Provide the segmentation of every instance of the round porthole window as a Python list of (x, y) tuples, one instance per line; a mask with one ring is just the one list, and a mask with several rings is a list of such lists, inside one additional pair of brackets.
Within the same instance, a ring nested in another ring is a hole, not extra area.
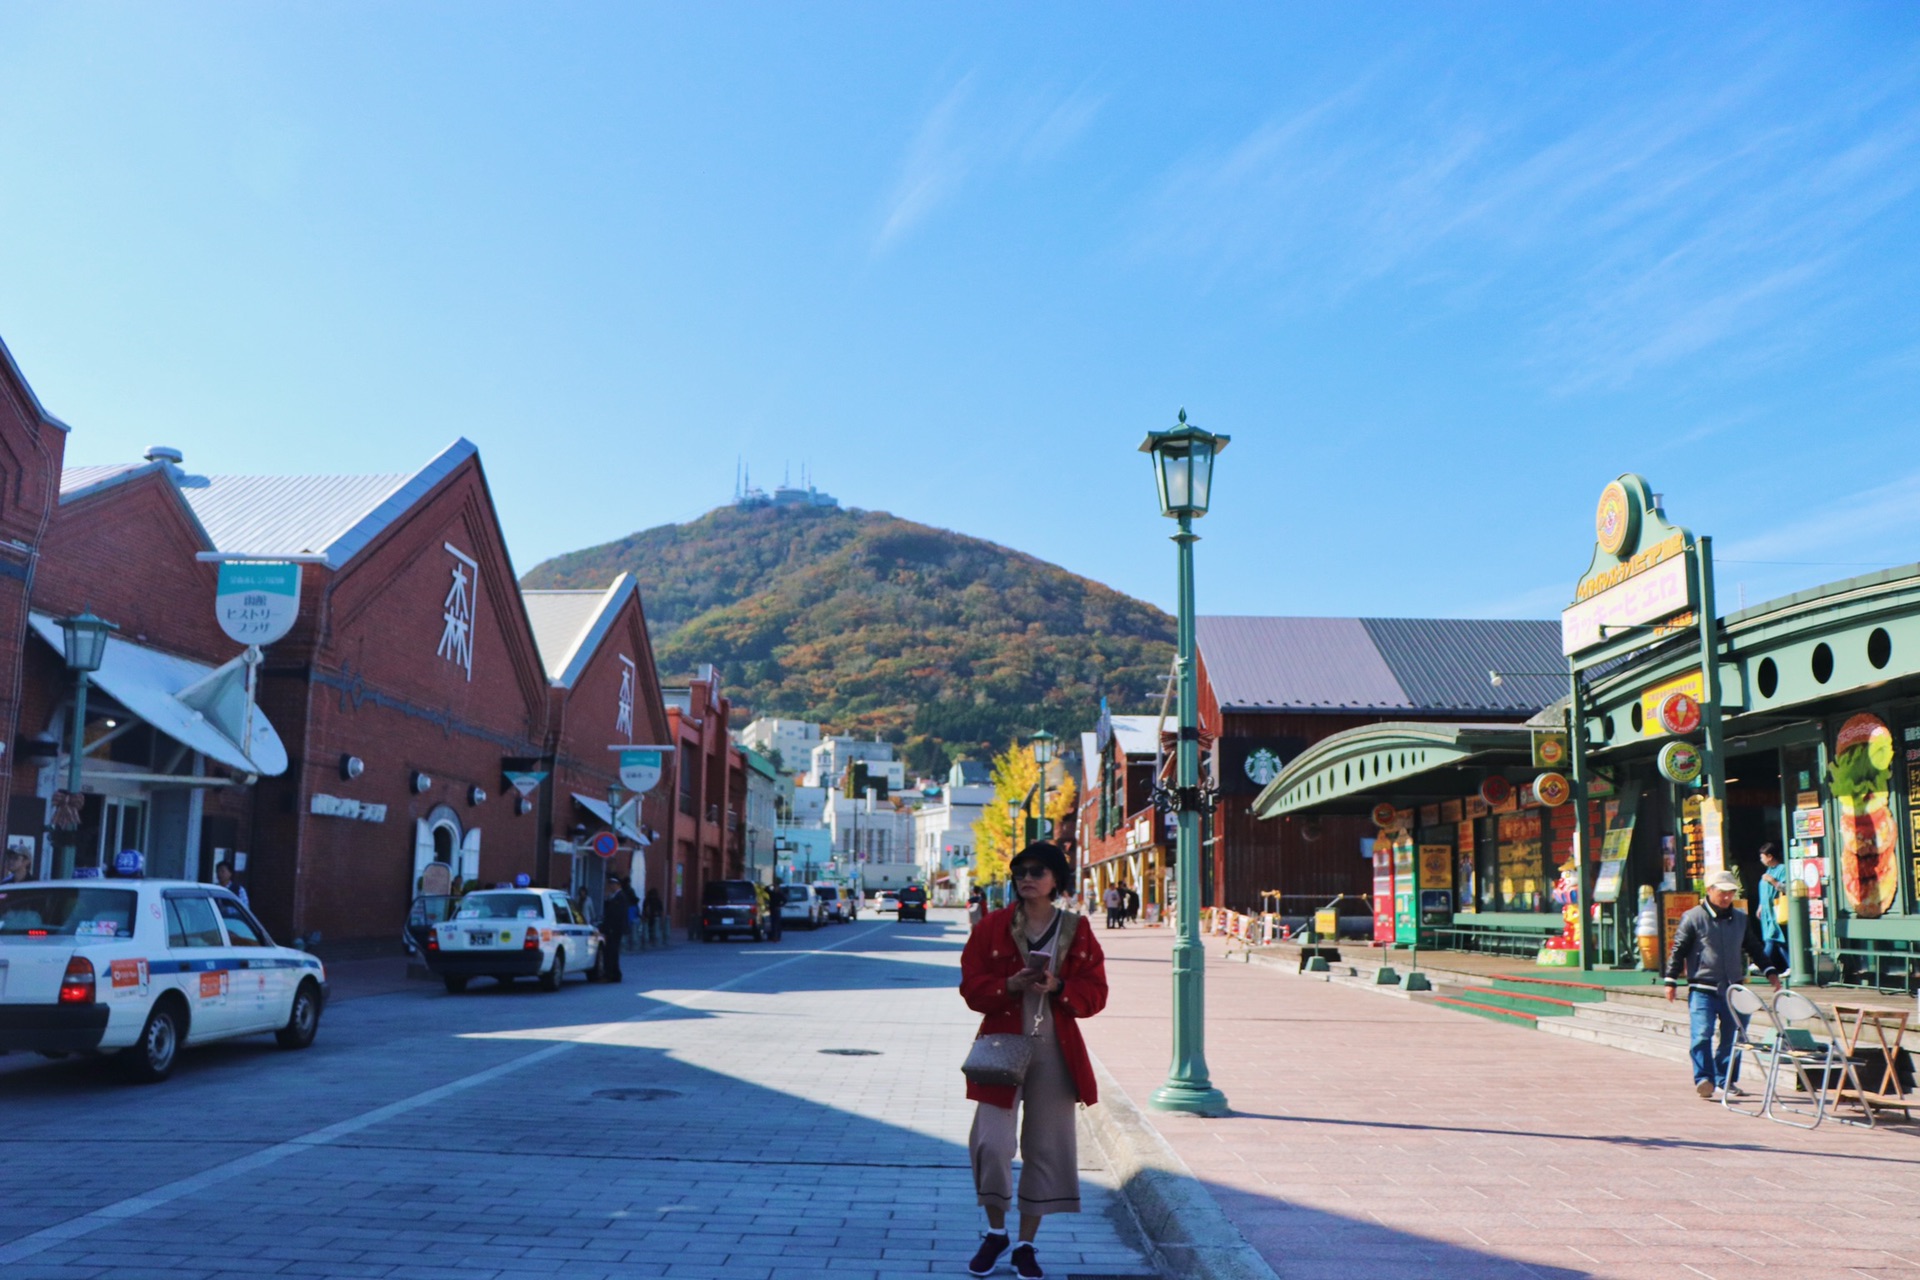
[(1762, 659), (1757, 671), (1757, 686), (1762, 698), (1772, 698), (1778, 690), (1779, 672), (1775, 662), (1771, 657)]
[(1875, 628), (1869, 635), (1867, 643), (1867, 656), (1870, 663), (1876, 670), (1885, 668), (1891, 660), (1891, 637), (1884, 628)]
[(1643, 732), (1644, 720), (1644, 714), (1642, 706), (1637, 702), (1632, 705), (1629, 713), (1631, 726), (1635, 733)]
[(1834, 655), (1829, 645), (1823, 642), (1815, 646), (1811, 659), (1811, 672), (1817, 683), (1824, 685), (1831, 679), (1834, 672)]

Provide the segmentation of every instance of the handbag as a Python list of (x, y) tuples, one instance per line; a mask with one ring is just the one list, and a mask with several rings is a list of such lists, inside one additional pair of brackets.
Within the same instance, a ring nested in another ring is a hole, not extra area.
[[(961, 1068), (969, 1083), (986, 1087), (1021, 1087), (1032, 1059), (1033, 1043), (1043, 1024), (1046, 1008), (1044, 1004), (1036, 1015), (1032, 1031), (1025, 1034), (996, 1033), (979, 1036), (975, 1039)], [(1048, 967), (1050, 971), (1056, 962), (1056, 957), (1049, 955)]]

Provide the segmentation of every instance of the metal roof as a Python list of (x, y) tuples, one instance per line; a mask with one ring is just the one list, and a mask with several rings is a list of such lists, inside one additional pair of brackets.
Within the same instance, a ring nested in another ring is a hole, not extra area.
[[(1137, 756), (1152, 757), (1158, 754), (1160, 717), (1156, 715), (1113, 715), (1111, 719), (1115, 739), (1123, 756)], [(1169, 718), (1169, 725), (1175, 723)]]
[[(1409, 704), (1423, 710), (1532, 712), (1567, 692), (1569, 685), (1558, 622), (1538, 620), (1441, 619), (1368, 619), (1362, 620), (1366, 630), (1408, 696)], [(1488, 674), (1502, 671), (1502, 684), (1494, 687)]]
[(60, 498), (65, 501), (113, 484), (126, 481), (137, 475), (156, 470), (163, 464), (157, 463), (129, 464), (69, 465), (64, 467), (60, 479)]
[[(1214, 695), (1223, 709), (1322, 712), (1528, 713), (1543, 706), (1566, 689), (1557, 622), (1536, 620), (1329, 618), (1209, 616), (1196, 619), (1196, 639)], [(1488, 673), (1502, 671), (1502, 685), (1494, 687)]]
[(538, 650), (551, 681), (571, 688), (612, 626), (613, 620), (627, 596), (638, 592), (631, 575), (622, 572), (606, 590), (529, 590), (521, 592)]
[(330, 476), (202, 476), (182, 474), (176, 480), (182, 494), (206, 528), (217, 551), (263, 555), (323, 553), (409, 478), (403, 475)]
[(418, 471), (410, 474), (299, 476), (200, 476), (162, 459), (134, 464), (70, 466), (62, 470), (61, 501), (68, 501), (157, 470), (169, 475), (217, 552), (263, 556), (323, 554), (329, 567), (339, 569), (478, 450), (470, 441), (459, 438)]
[(1214, 695), (1223, 709), (1334, 711), (1401, 711), (1414, 707), (1359, 619), (1334, 618), (1202, 616), (1196, 619), (1196, 639)]

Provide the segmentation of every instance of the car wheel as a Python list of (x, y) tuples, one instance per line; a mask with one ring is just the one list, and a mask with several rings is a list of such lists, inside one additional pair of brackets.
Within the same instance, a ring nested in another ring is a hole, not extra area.
[(184, 1021), (172, 1000), (166, 1000), (157, 1004), (150, 1013), (138, 1040), (120, 1055), (125, 1070), (133, 1080), (144, 1083), (157, 1083), (166, 1080), (173, 1070), (181, 1040)]
[(469, 978), (464, 976), (446, 975), (443, 978), (445, 988), (449, 994), (459, 994), (468, 990)]
[(758, 943), (766, 940), (765, 931), (762, 927), (757, 926), (752, 930), (751, 937), (752, 941)]
[(596, 951), (594, 961), (588, 972), (587, 977), (589, 982), (604, 982), (606, 978), (606, 950), (604, 944)]
[(556, 949), (553, 962), (549, 970), (539, 975), (539, 982), (542, 989), (550, 992), (559, 990), (563, 982), (565, 974), (565, 949)]
[(316, 985), (310, 981), (303, 981), (295, 993), (287, 1024), (275, 1033), (278, 1046), (287, 1049), (304, 1049), (312, 1044), (316, 1036), (321, 1010), (320, 997)]

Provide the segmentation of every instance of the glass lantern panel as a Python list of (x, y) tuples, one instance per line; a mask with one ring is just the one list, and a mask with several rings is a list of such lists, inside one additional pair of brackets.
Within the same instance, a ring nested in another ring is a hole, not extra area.
[(1190, 507), (1192, 503), (1192, 456), (1186, 447), (1165, 450), (1162, 454), (1160, 463), (1163, 477), (1163, 504), (1168, 512), (1176, 512)]
[(1213, 451), (1212, 446), (1203, 444), (1195, 446), (1190, 455), (1192, 472), (1191, 483), (1191, 504), (1196, 514), (1206, 514), (1210, 500), (1210, 486)]

